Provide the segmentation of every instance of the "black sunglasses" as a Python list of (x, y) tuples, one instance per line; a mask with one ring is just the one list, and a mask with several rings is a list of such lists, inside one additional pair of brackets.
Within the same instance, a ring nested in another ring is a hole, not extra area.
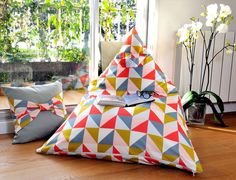
[(151, 91), (136, 91), (137, 96), (142, 97), (145, 99), (148, 99), (152, 96), (153, 92)]

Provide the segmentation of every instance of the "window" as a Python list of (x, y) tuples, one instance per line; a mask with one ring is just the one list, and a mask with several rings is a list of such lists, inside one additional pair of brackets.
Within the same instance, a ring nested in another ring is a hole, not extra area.
[(136, 6), (138, 0), (14, 0), (10, 1), (4, 0), (0, 2), (0, 87), (8, 85), (19, 86), (23, 86), (31, 84), (39, 84), (46, 83), (59, 78), (62, 78), (64, 89), (76, 89), (88, 86), (88, 73), (92, 74), (97, 75), (99, 55), (99, 41), (121, 41), (124, 36), (135, 24), (137, 11)]
[(90, 25), (89, 0), (63, 0), (59, 1), (47, 0), (43, 1), (35, 0), (13, 0), (11, 1), (6, 1), (1, 4), (0, 14), (0, 61), (2, 62), (0, 65), (0, 82), (4, 83), (11, 82), (14, 86), (23, 85), (27, 82), (36, 82), (49, 81), (58, 78), (62, 76), (66, 77), (70, 75), (70, 78), (65, 78), (65, 83), (76, 78), (75, 76), (84, 76), (80, 83), (79, 87), (87, 84), (87, 67), (87, 63), (89, 60), (89, 33)]

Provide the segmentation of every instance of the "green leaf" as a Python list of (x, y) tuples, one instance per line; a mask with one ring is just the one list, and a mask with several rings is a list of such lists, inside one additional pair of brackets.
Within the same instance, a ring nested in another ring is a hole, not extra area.
[(189, 92), (185, 93), (181, 100), (181, 103), (184, 104), (191, 100), (191, 99), (195, 99), (198, 98), (198, 93), (194, 91), (187, 91)]
[(215, 120), (219, 120), (218, 121), (222, 127), (227, 127), (227, 126), (224, 122), (222, 118), (222, 115), (218, 113), (214, 105), (210, 99), (206, 97), (202, 97), (200, 98), (204, 101), (201, 102), (204, 102), (212, 108), (213, 113), (215, 117)]
[(197, 101), (199, 96), (197, 92), (193, 91), (187, 91), (189, 92), (185, 93), (186, 94), (182, 97), (181, 102), (183, 106), (184, 111), (186, 111), (193, 103)]
[(224, 104), (222, 100), (218, 95), (211, 91), (204, 91), (199, 95), (202, 96), (209, 95), (215, 98), (216, 101), (221, 113), (224, 113)]
[(184, 112), (191, 106), (195, 103), (193, 102), (196, 102), (196, 99), (192, 99), (188, 101), (184, 104), (183, 103), (183, 108)]

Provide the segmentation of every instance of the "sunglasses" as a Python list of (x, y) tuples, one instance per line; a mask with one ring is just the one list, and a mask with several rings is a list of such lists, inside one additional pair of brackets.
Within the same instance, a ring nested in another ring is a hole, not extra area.
[(145, 99), (148, 99), (152, 96), (153, 92), (151, 91), (136, 91), (137, 96), (142, 97)]

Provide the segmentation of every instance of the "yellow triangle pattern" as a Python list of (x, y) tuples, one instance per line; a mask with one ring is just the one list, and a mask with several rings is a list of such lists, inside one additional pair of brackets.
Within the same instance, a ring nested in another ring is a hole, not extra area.
[(136, 106), (134, 109), (134, 115), (133, 113), (134, 116), (147, 110), (149, 110), (149, 108), (141, 106)]
[(25, 121), (20, 123), (20, 125), (22, 128), (29, 124), (31, 121), (30, 117), (29, 119), (25, 120)]
[[(176, 160), (178, 157), (178, 156), (171, 155), (167, 154), (163, 154), (162, 157), (163, 160), (172, 162)], [(168, 163), (168, 165), (169, 165), (169, 164)]]
[(117, 129), (116, 131), (122, 138), (127, 145), (129, 145), (130, 135), (130, 131), (128, 130), (121, 130)]
[(166, 82), (156, 81), (157, 85), (160, 86), (167, 94), (168, 90), (167, 83)]
[(160, 151), (161, 152), (162, 152), (163, 146), (163, 138), (161, 137), (150, 134), (147, 135), (152, 139), (152, 140)]
[(141, 46), (132, 46), (139, 55), (141, 53), (142, 55), (143, 51), (143, 47)]
[(115, 89), (116, 89), (116, 77), (107, 77), (106, 79), (111, 86)]
[(163, 111), (161, 112), (165, 112), (166, 104), (161, 103), (157, 102), (153, 102)]
[(194, 157), (194, 153), (193, 149), (181, 143), (180, 144), (186, 151), (194, 162), (195, 159)]
[(106, 156), (102, 158), (102, 159), (111, 161), (112, 159), (110, 155), (106, 155)]
[(79, 112), (79, 114), (83, 112), (87, 109), (91, 107), (91, 105), (84, 105), (82, 106), (81, 107), (81, 108)]
[(151, 56), (146, 56), (146, 57), (143, 61), (144, 65), (154, 60), (153, 59)]
[(138, 155), (144, 151), (144, 150), (139, 148), (129, 147), (129, 154), (132, 155)]
[(86, 129), (96, 142), (98, 142), (98, 139), (99, 135), (98, 137), (99, 131), (99, 129), (97, 128), (86, 128)]
[(66, 129), (68, 130), (63, 130), (62, 132), (67, 142), (69, 142), (69, 140), (71, 133), (72, 129)]
[(165, 114), (164, 122), (165, 124), (171, 122), (175, 122), (177, 120), (175, 118), (167, 114)]
[(135, 85), (139, 90), (141, 90), (142, 82), (142, 78), (129, 78)]
[(81, 145), (83, 143), (78, 143), (70, 142), (68, 146), (68, 150), (71, 152), (75, 152), (77, 148), (78, 149)]
[(103, 113), (105, 113), (112, 109), (117, 108), (114, 106), (104, 106)]
[(116, 90), (116, 96), (123, 96), (126, 92), (127, 91), (120, 90)]
[(47, 153), (51, 148), (53, 145), (53, 144), (47, 146), (46, 145), (42, 147), (40, 151), (43, 153)]
[(103, 153), (105, 153), (108, 149), (112, 147), (112, 145), (100, 144), (98, 144), (98, 152)]

